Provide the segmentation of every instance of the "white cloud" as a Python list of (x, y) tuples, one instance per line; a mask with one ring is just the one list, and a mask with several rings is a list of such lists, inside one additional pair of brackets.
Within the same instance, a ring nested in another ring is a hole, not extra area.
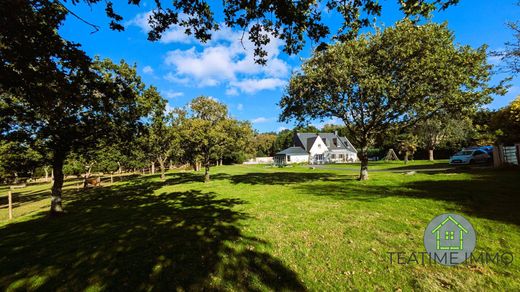
[(250, 121), (253, 123), (263, 123), (271, 121), (271, 120), (272, 119), (263, 117), (260, 117), (256, 118)]
[(489, 64), (493, 65), (497, 65), (501, 63), (502, 61), (502, 57), (500, 56), (488, 56), (487, 61)]
[(237, 105), (237, 110), (242, 111), (244, 107), (243, 104), (241, 104), (241, 103)]
[(144, 67), (143, 67), (142, 71), (144, 72), (142, 73), (149, 74), (153, 74), (154, 72), (153, 68), (150, 66), (146, 66)]
[(171, 99), (182, 96), (185, 94), (182, 92), (178, 92), (171, 90), (166, 90), (168, 91), (164, 91), (163, 94), (169, 99)]
[(182, 84), (188, 84), (190, 81), (190, 79), (186, 77), (183, 77), (183, 78), (175, 76), (172, 72), (168, 72), (163, 78), (168, 81), (175, 83)]
[[(175, 25), (163, 33), (160, 43), (167, 43), (194, 44), (190, 49), (177, 49), (168, 52), (164, 60), (164, 64), (171, 67), (172, 71), (165, 75), (164, 79), (176, 83), (185, 85), (190, 84), (200, 87), (215, 86), (223, 84), (227, 86), (226, 95), (238, 95), (240, 91), (247, 93), (254, 93), (261, 90), (268, 90), (282, 86), (283, 80), (290, 74), (290, 67), (284, 60), (279, 57), (283, 41), (269, 34), (270, 42), (264, 48), (267, 53), (267, 64), (263, 66), (255, 63), (254, 45), (249, 39), (249, 34), (241, 31), (234, 31), (222, 22), (220, 30), (212, 32), (212, 39), (206, 43), (202, 44), (193, 37), (185, 34), (185, 28)], [(134, 18), (126, 23), (127, 26), (135, 26), (140, 28), (142, 32), (147, 33), (151, 28), (148, 20), (153, 12), (149, 12), (137, 14)], [(187, 15), (179, 14), (180, 19), (187, 19)]]
[(176, 76), (180, 78), (183, 77), (193, 77), (201, 83), (208, 86), (217, 85), (219, 80), (235, 79), (233, 68), (229, 66), (232, 61), (232, 57), (226, 47), (221, 46), (206, 48), (203, 53), (196, 51), (195, 46), (187, 50), (176, 50), (168, 52), (164, 64), (174, 66), (176, 69)]
[(188, 44), (193, 42), (193, 37), (185, 33), (185, 29), (181, 27), (177, 26), (176, 26), (172, 28), (171, 28), (164, 33), (161, 37), (160, 42), (165, 44), (172, 43), (184, 43)]
[(278, 133), (284, 130), (287, 130), (288, 128), (281, 126), (277, 129), (276, 133), (277, 132)]
[(232, 88), (227, 88), (225, 92), (225, 94), (231, 96), (235, 96), (239, 95), (239, 93), (237, 89), (238, 88), (230, 87)]
[(231, 86), (238, 88), (243, 92), (250, 94), (252, 94), (262, 90), (271, 90), (285, 85), (285, 81), (281, 79), (275, 78), (266, 78), (264, 79), (243, 79), (245, 80), (230, 82)]
[(242, 32), (234, 32), (223, 24), (223, 29), (214, 33), (211, 41), (199, 47), (194, 46), (186, 50), (178, 49), (169, 51), (166, 56), (164, 62), (173, 69), (172, 77), (178, 78), (190, 78), (194, 84), (201, 87), (225, 84), (228, 88), (226, 95), (237, 95), (239, 89), (243, 92), (250, 93), (282, 86), (284, 77), (288, 76), (290, 69), (289, 65), (279, 57), (281, 42), (278, 38), (271, 37), (271, 42), (264, 48), (268, 53), (267, 65), (263, 66), (255, 63), (254, 46), (245, 35), (242, 41)]
[(172, 112), (175, 108), (173, 107), (168, 103), (166, 103), (165, 110), (165, 111), (163, 112), (168, 113)]
[[(185, 29), (177, 25), (174, 25), (162, 34), (160, 41), (162, 43), (190, 43), (194, 41), (194, 37), (185, 34)], [(151, 29), (149, 22), (150, 17), (154, 11), (147, 11), (149, 12), (137, 14), (134, 18), (130, 20), (125, 23), (126, 26), (135, 26), (140, 28), (143, 33), (148, 33)], [(180, 20), (188, 18), (185, 14), (180, 14), (179, 17)]]

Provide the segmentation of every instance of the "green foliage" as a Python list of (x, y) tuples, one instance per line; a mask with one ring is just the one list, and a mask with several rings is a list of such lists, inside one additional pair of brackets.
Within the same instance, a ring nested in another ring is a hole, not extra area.
[(277, 134), (267, 133), (265, 134), (257, 134), (254, 138), (254, 145), (257, 158), (258, 157), (273, 156), (275, 152), (275, 142), (277, 138)]
[(479, 105), (490, 101), (492, 93), (504, 94), (502, 83), (493, 88), (488, 85), (491, 67), (486, 62), (486, 48), (482, 47), (475, 50), (468, 46), (460, 46), (453, 43), (454, 36), (447, 28), (446, 24), (433, 24), (417, 25), (407, 19), (376, 33), (363, 35), (354, 40), (338, 43), (321, 52), (315, 52), (313, 56), (303, 64), (301, 72), (291, 78), (287, 91), (280, 103), (283, 110), (280, 119), (285, 121), (295, 119), (300, 122), (315, 119), (334, 117), (341, 118), (345, 123), (349, 136), (358, 148), (360, 160), (367, 161), (366, 149), (374, 143), (377, 136), (397, 127), (402, 129), (433, 116), (440, 111), (470, 113)]
[(293, 143), (294, 130), (285, 129), (281, 131), (280, 131), (277, 136), (274, 143), (274, 153), (281, 151), (289, 147), (293, 146), (294, 142)]
[(41, 148), (51, 153), (54, 174), (53, 197), (50, 208), (54, 212), (61, 212), (61, 192), (63, 181), (63, 164), (68, 154), (72, 151), (83, 154), (87, 160), (100, 141), (112, 141), (118, 138), (128, 139), (135, 132), (140, 120), (146, 113), (150, 104), (142, 94), (145, 87), (137, 73), (135, 66), (131, 66), (122, 61), (118, 65), (109, 60), (90, 59), (76, 44), (63, 39), (57, 32), (69, 11), (58, 1), (4, 1), (0, 2), (0, 25), (2, 32), (0, 39), (0, 116), (0, 137), (32, 144), (41, 144)]
[[(248, 32), (249, 39), (255, 46), (255, 55), (259, 63), (265, 64), (267, 53), (265, 46), (270, 43), (271, 36), (277, 37), (285, 42), (284, 51), (290, 54), (296, 54), (302, 50), (307, 39), (319, 44), (321, 40), (329, 36), (333, 28), (338, 30), (332, 37), (341, 40), (350, 39), (358, 33), (361, 28), (369, 26), (373, 22), (373, 18), (381, 15), (382, 6), (378, 0), (363, 0), (342, 2), (329, 0), (321, 1), (306, 0), (300, 1), (272, 1), (268, 0), (256, 1), (238, 0), (224, 1), (222, 6), (206, 0), (197, 1), (183, 0), (176, 0), (169, 6), (160, 1), (155, 1), (156, 7), (150, 17), (149, 21), (151, 28), (148, 36), (148, 40), (157, 41), (171, 26), (179, 26), (184, 29), (185, 33), (193, 36), (203, 42), (209, 41), (213, 33), (222, 28), (213, 15), (224, 14), (224, 24), (229, 27)], [(452, 5), (458, 4), (459, 0), (412, 0), (402, 1), (398, 0), (398, 6), (405, 16), (418, 21), (420, 17), (429, 17), (434, 10), (443, 10)], [(111, 19), (110, 28), (117, 30), (125, 30), (122, 24), (123, 18), (113, 10), (112, 1), (105, 1), (107, 16)], [(343, 20), (339, 27), (335, 24), (331, 26), (321, 19), (330, 13), (335, 13), (341, 16)], [(89, 4), (101, 2), (101, 0), (83, 0)], [(138, 6), (142, 0), (133, 0), (128, 2)], [(181, 15), (188, 14), (187, 18)], [(326, 46), (323, 42), (320, 47)], [(71, 1), (75, 3), (80, 1)]]
[(254, 151), (253, 142), (253, 131), (250, 124), (246, 122), (240, 122), (229, 117), (227, 107), (213, 98), (201, 96), (194, 99), (189, 105), (190, 111), (180, 118), (181, 121), (179, 131), (181, 148), (184, 149), (186, 159), (193, 164), (200, 162), (205, 166), (206, 176), (205, 180), (209, 180), (209, 170), (212, 162), (216, 162), (221, 160), (225, 157), (229, 158), (233, 157), (238, 158), (248, 153), (250, 154)]
[(42, 156), (36, 151), (25, 143), (9, 142), (0, 140), (0, 180), (16, 178), (17, 177), (30, 177), (36, 168), (42, 161)]
[(497, 135), (497, 142), (501, 144), (509, 144), (520, 143), (520, 95), (507, 106), (497, 111), (492, 120), (492, 126), (495, 130)]
[(449, 146), (459, 148), (468, 141), (472, 132), (472, 122), (470, 118), (466, 117), (446, 115), (438, 115), (431, 118), (421, 121), (416, 124), (411, 132), (417, 137), (418, 146), (424, 149), (432, 151), (438, 147), (444, 147)]

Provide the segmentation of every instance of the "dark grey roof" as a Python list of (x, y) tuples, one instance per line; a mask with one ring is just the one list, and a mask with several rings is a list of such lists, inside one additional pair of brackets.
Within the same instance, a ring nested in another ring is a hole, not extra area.
[(289, 148), (288, 148), (275, 154), (276, 155), (308, 155), (308, 153), (301, 147), (291, 147)]
[[(334, 133), (297, 133), (296, 135), (300, 141), (303, 146), (304, 146), (306, 151), (309, 151), (317, 137), (317, 134), (323, 139), (325, 139), (325, 143), (330, 150), (339, 150), (343, 149), (358, 153), (357, 151), (347, 138), (338, 136)], [(333, 140), (334, 138), (338, 139), (338, 144), (336, 148), (333, 144)]]
[(310, 150), (312, 146), (315, 142), (318, 136), (314, 136), (314, 137), (307, 138), (306, 140), (302, 141), (305, 146), (305, 150), (310, 151)]

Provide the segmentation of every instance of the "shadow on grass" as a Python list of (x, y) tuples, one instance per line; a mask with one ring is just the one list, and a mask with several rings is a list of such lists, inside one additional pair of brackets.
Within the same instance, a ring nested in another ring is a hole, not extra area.
[(390, 197), (407, 197), (423, 199), (430, 199), (455, 203), (460, 209), (454, 207), (454, 211), (461, 210), (475, 216), (520, 225), (520, 214), (518, 210), (520, 203), (520, 175), (518, 171), (512, 170), (488, 170), (486, 171), (473, 171), (470, 179), (448, 179), (440, 180), (436, 179), (418, 180), (412, 176), (398, 185), (383, 185), (373, 184), (369, 181), (365, 183), (350, 181), (332, 184), (311, 184), (297, 185), (297, 189), (304, 193), (316, 195), (333, 197), (339, 199), (362, 201), (377, 201)]
[(274, 172), (272, 173), (258, 172), (250, 173), (235, 175), (229, 175), (220, 173), (213, 176), (214, 179), (227, 179), (234, 184), (245, 184), (256, 185), (260, 184), (271, 185), (280, 185), (300, 183), (315, 181), (330, 181), (335, 180), (339, 177), (331, 173), (314, 173), (292, 172)]
[(246, 218), (246, 214), (234, 211), (233, 206), (246, 203), (238, 199), (218, 199), (214, 193), (203, 193), (199, 191), (176, 192), (153, 195), (153, 191), (164, 184), (143, 179), (137, 179), (123, 185), (77, 193), (70, 203), (66, 205), (67, 214), (57, 218), (39, 217), (28, 221), (9, 224), (0, 229), (0, 287), (4, 290), (8, 288), (24, 290), (54, 290), (58, 289), (74, 291), (90, 288), (109, 290), (195, 290), (216, 289), (251, 290), (268, 289), (305, 290), (295, 273), (278, 260), (267, 253), (257, 251), (258, 247), (264, 244), (261, 240), (241, 234), (240, 220)]

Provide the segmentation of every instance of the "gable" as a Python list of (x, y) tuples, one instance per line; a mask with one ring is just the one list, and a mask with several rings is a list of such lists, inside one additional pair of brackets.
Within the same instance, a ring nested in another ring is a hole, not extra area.
[(327, 146), (323, 140), (318, 136), (318, 137), (311, 138), (310, 137), (308, 142), (313, 142), (311, 143), (313, 144), (309, 143), (309, 150), (308, 152), (312, 155), (319, 154), (323, 154), (323, 153), (328, 151), (329, 150)]

